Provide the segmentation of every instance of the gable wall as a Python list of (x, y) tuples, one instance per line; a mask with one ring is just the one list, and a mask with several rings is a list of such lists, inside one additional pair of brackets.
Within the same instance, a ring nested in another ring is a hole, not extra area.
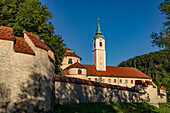
[[(25, 39), (34, 51), (35, 55), (26, 54), (22, 53), (16, 53), (13, 49), (14, 43), (13, 41), (3, 40), (0, 39), (0, 85), (8, 88), (6, 89), (0, 89), (5, 91), (1, 92), (0, 91), (0, 112), (17, 112), (17, 110), (21, 110), (25, 109), (28, 112), (36, 108), (37, 110), (48, 111), (52, 109), (52, 101), (54, 97), (54, 85), (54, 66), (50, 61), (48, 57), (48, 53), (47, 51), (40, 48), (35, 47), (28, 39), (25, 35)], [(1, 97), (7, 96), (6, 95), (7, 90), (10, 94), (5, 98), (7, 99), (1, 99)], [(6, 107), (5, 109), (1, 109), (4, 104)]]

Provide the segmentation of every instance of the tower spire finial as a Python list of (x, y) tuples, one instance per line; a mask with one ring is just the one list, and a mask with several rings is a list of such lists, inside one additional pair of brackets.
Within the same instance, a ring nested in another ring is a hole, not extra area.
[(104, 38), (104, 36), (102, 34), (99, 21), (99, 17), (98, 20), (98, 24), (96, 33), (94, 39), (96, 37), (100, 37)]

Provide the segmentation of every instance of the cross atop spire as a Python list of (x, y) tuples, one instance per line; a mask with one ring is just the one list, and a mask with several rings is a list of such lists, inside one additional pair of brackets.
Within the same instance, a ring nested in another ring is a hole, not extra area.
[(102, 34), (99, 21), (99, 17), (98, 20), (98, 24), (96, 33), (94, 38), (100, 38), (100, 37), (104, 38), (104, 36)]

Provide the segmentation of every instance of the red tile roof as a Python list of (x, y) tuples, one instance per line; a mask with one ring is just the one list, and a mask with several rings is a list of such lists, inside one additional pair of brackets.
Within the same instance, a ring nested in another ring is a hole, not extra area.
[(70, 56), (77, 57), (81, 59), (81, 57), (77, 56), (74, 51), (66, 51), (64, 55), (65, 56)]
[(1, 26), (0, 29), (0, 39), (9, 40), (10, 40), (14, 41), (15, 39), (14, 35), (13, 30), (12, 28), (8, 27)]
[(15, 52), (24, 53), (28, 54), (35, 55), (35, 53), (28, 44), (25, 40), (24, 38), (18, 37), (15, 36), (14, 47), (13, 48)]
[(64, 70), (65, 75), (69, 75), (69, 70), (67, 69)]
[(41, 49), (50, 50), (50, 48), (42, 41), (41, 40), (38, 35), (36, 35), (30, 32), (28, 32), (24, 30), (23, 33), (24, 33), (28, 36), (35, 46), (41, 48)]
[(79, 57), (79, 56), (75, 54), (75, 52), (67, 47), (64, 49), (66, 49), (66, 53), (65, 51), (64, 56), (71, 56), (80, 58), (81, 61), (81, 57)]
[(162, 85), (160, 89), (167, 89)]
[(132, 88), (124, 87), (116, 85), (114, 85), (103, 83), (92, 81), (78, 78), (68, 77), (59, 75), (55, 75), (55, 81), (62, 82), (72, 83), (77, 84), (81, 84), (93, 86), (97, 87), (101, 87), (114, 89), (125, 90), (136, 92), (138, 92), (138, 91)]
[(148, 84), (146, 85), (153, 85), (151, 81), (148, 80), (144, 81)]
[(140, 80), (135, 80), (135, 85), (142, 85), (142, 81)]
[(145, 83), (147, 82), (142, 82), (142, 87), (147, 87), (149, 86)]
[(152, 85), (154, 89), (155, 87), (156, 89), (155, 84), (152, 83), (154, 82), (147, 80), (144, 81), (146, 82), (142, 82), (142, 80), (135, 80), (135, 85), (142, 85), (144, 87), (148, 87), (148, 85)]
[(135, 68), (121, 67), (110, 66), (106, 66), (106, 71), (97, 71), (94, 65), (83, 65), (87, 70), (87, 76), (102, 76), (111, 77), (115, 77), (130, 78), (142, 78), (151, 79), (150, 77), (140, 71)]
[(67, 67), (66, 69), (73, 68), (83, 68), (87, 69), (85, 67), (78, 62), (75, 63)]
[(67, 47), (64, 49), (68, 50), (72, 50)]

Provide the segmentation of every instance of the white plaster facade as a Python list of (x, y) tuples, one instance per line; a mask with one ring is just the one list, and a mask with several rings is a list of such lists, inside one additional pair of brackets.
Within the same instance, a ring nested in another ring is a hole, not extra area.
[(106, 56), (105, 43), (105, 39), (101, 37), (102, 38), (93, 39), (93, 65), (97, 66), (96, 67), (96, 70), (105, 71), (106, 71)]

